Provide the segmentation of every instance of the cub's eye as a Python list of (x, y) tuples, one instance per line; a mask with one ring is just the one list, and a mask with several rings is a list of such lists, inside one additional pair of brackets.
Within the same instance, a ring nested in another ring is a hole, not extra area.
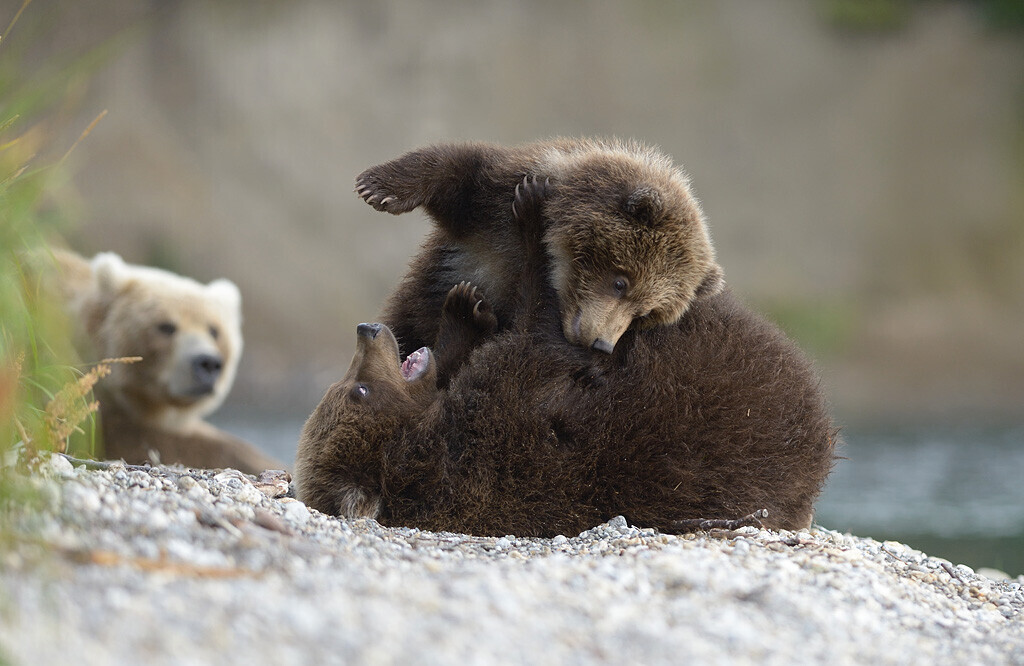
[(627, 278), (623, 277), (618, 277), (613, 281), (612, 286), (617, 296), (623, 296), (629, 288), (629, 283)]
[(355, 385), (352, 390), (352, 396), (357, 399), (362, 399), (369, 395), (369, 387), (364, 384), (360, 383)]
[(171, 336), (175, 334), (177, 330), (177, 326), (171, 322), (161, 322), (157, 328), (159, 332), (167, 336)]
[(219, 336), (219, 329), (215, 326), (210, 325), (208, 329), (209, 335), (215, 340), (217, 340)]

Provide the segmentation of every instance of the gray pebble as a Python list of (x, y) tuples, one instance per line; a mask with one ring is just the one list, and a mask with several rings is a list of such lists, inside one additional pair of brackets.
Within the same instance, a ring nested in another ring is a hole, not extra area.
[(1017, 663), (1024, 650), (1024, 594), (1019, 583), (993, 582), (959, 566), (954, 570), (965, 582), (951, 580), (938, 561), (901, 544), (878, 542), (821, 529), (782, 533), (750, 528), (731, 539), (692, 533), (679, 537), (633, 527), (618, 517), (571, 538), (484, 537), (385, 527), (371, 519), (341, 520), (322, 515), (291, 499), (247, 501), (251, 481), (236, 475), (157, 467), (145, 485), (136, 473), (79, 471), (73, 478), (37, 482), (57, 494), (52, 507), (12, 519), (45, 543), (56, 566), (38, 567), (39, 548), (19, 543), (1, 555), (0, 584), (7, 605), (0, 631), (5, 659), (13, 663), (135, 663), (143, 656), (152, 663), (576, 663)]

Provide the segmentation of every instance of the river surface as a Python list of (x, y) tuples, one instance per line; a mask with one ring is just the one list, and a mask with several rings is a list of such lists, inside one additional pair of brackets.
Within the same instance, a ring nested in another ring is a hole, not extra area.
[[(1019, 425), (939, 427), (904, 426), (844, 429), (842, 436), (845, 444), (839, 452), (841, 456), (817, 505), (816, 522), (828, 528), (883, 540), (896, 539), (928, 553), (976, 568), (989, 566), (1013, 575), (1024, 574), (1024, 424)], [(219, 426), (260, 446), (267, 452), (290, 464), (294, 459), (295, 448), (304, 417), (272, 417), (227, 412), (212, 420)]]

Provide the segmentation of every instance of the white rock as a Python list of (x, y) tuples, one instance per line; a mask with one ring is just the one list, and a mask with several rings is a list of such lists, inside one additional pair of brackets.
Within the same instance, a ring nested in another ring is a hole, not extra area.
[(58, 475), (65, 477), (70, 477), (75, 475), (75, 471), (73, 465), (63, 456), (55, 453), (51, 455), (49, 463), (54, 472)]
[(256, 505), (263, 501), (265, 495), (258, 490), (253, 484), (246, 484), (234, 492), (234, 499), (239, 502), (251, 505)]
[(304, 524), (309, 520), (310, 516), (309, 510), (304, 503), (296, 500), (281, 501), (284, 505), (284, 514), (286, 519), (298, 524)]

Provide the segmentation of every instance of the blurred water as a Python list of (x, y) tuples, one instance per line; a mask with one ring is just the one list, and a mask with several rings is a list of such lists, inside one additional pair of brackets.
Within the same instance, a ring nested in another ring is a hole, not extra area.
[(851, 430), (843, 433), (846, 444), (839, 453), (848, 459), (839, 461), (817, 506), (816, 521), (823, 526), (861, 536), (902, 541), (930, 554), (975, 567), (995, 567), (1013, 575), (1024, 574), (1024, 424), (1006, 425), (977, 425), (942, 428), (934, 426), (908, 426)]
[[(930, 426), (906, 426), (879, 428), (852, 428), (841, 433), (845, 443), (839, 454), (847, 459), (839, 461), (817, 505), (816, 522), (828, 528), (874, 538), (899, 540), (933, 555), (975, 567), (997, 567), (1012, 575), (1024, 574), (1024, 424), (1004, 426), (968, 426), (945, 428)], [(305, 417), (275, 417), (229, 413), (217, 415), (216, 424), (252, 442), (290, 465), (294, 458), (295, 448)]]
[(961, 428), (942, 430), (931, 428), (902, 428), (882, 430), (857, 430), (842, 434), (847, 444), (839, 453), (848, 459), (839, 462), (818, 505), (818, 521), (832, 528), (859, 533), (872, 530), (927, 533), (943, 537), (1024, 534), (1024, 426)]

